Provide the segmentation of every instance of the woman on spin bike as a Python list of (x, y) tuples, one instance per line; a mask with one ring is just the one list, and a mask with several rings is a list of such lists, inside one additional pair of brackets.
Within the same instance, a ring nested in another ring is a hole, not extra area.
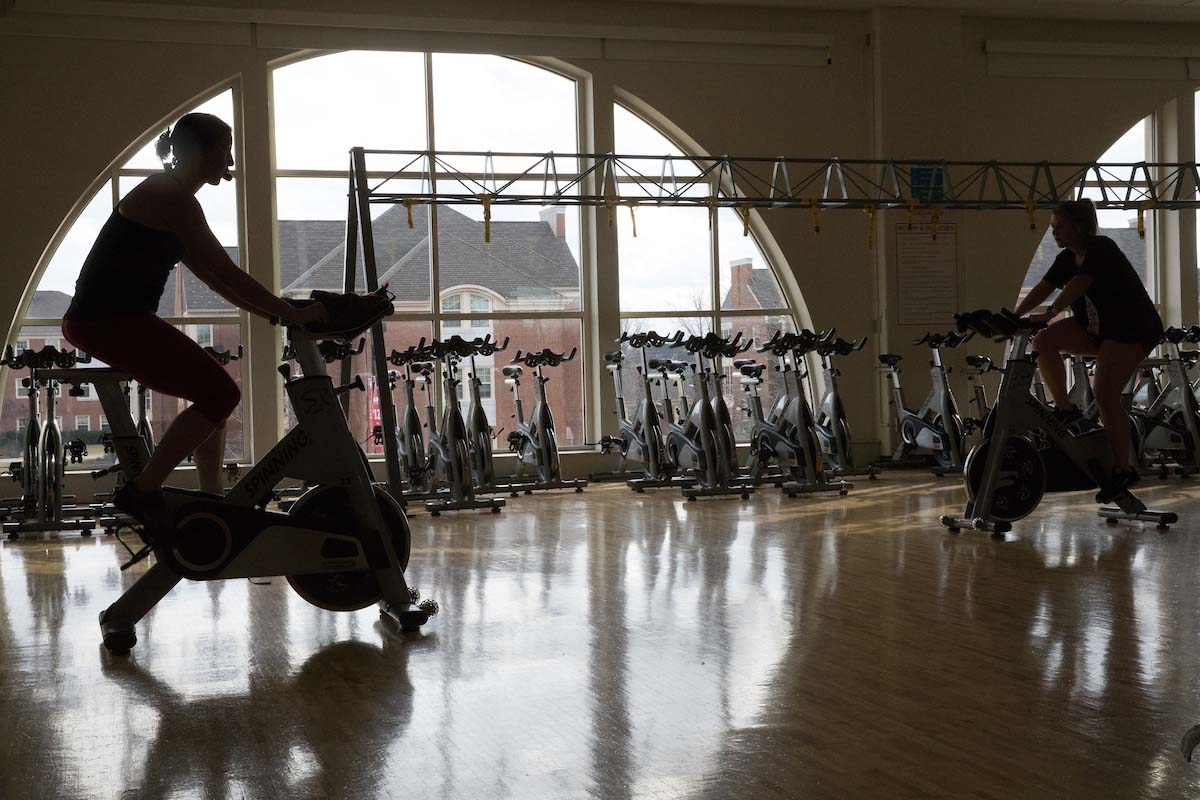
[(226, 419), (240, 402), (240, 389), (219, 363), (194, 341), (155, 314), (172, 269), (180, 260), (202, 281), (233, 305), (266, 318), (300, 326), (324, 323), (328, 313), (320, 302), (298, 308), (276, 296), (233, 263), (210, 229), (195, 194), (204, 185), (231, 179), (229, 168), (233, 166), (231, 129), (224, 121), (210, 114), (190, 113), (158, 138), (156, 149), (165, 170), (146, 179), (121, 200), (101, 230), (84, 263), (61, 328), (70, 344), (136, 379), (152, 390), (187, 400), (191, 404), (170, 423), (140, 476), (124, 485), (113, 500), (117, 507), (143, 522), (165, 509), (160, 490), (169, 473), (193, 451), (201, 490), (221, 494)]
[(1096, 360), (1093, 389), (1100, 416), (1112, 448), (1115, 466), (1109, 480), (1101, 485), (1096, 502), (1108, 502), (1138, 481), (1138, 471), (1130, 465), (1131, 421), (1120, 399), (1124, 387), (1145, 357), (1158, 343), (1164, 331), (1163, 323), (1142, 282), (1126, 256), (1112, 239), (1098, 235), (1097, 211), (1090, 199), (1062, 202), (1051, 216), (1051, 228), (1055, 243), (1063, 249), (1044, 276), (1014, 310), (1024, 316), (1042, 304), (1056, 289), (1061, 291), (1045, 313), (1029, 315), (1032, 321), (1048, 322), (1070, 307), (1072, 316), (1049, 325), (1035, 336), (1032, 345), (1044, 383), (1053, 397), (1057, 414), (1067, 424), (1081, 417), (1083, 411), (1074, 407), (1069, 397), (1062, 354), (1093, 356)]

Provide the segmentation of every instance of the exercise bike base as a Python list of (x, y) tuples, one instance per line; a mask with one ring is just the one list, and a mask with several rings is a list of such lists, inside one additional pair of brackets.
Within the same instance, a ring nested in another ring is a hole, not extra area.
[(577, 492), (582, 492), (589, 482), (582, 479), (567, 479), (558, 481), (542, 482), (534, 480), (524, 482), (517, 480), (510, 482), (496, 485), (488, 488), (503, 492), (508, 492), (514, 497), (521, 493), (530, 494), (535, 491), (542, 491), (568, 489), (572, 489)]
[(9, 522), (3, 523), (2, 530), (10, 541), (15, 541), (24, 533), (64, 532), (78, 530), (82, 536), (90, 536), (96, 527), (96, 520), (91, 517), (81, 518), (69, 517), (58, 521), (45, 521), (33, 519), (24, 520), (19, 522)]
[(844, 481), (817, 482), (815, 483), (784, 482), (781, 486), (782, 491), (791, 498), (799, 494), (834, 493), (845, 496), (854, 484)]
[(110, 609), (106, 609), (99, 614), (99, 621), (104, 646), (112, 655), (123, 656), (127, 655), (136, 643), (137, 639), (134, 624), (123, 620), (107, 619)]
[(676, 477), (657, 479), (651, 479), (642, 477), (627, 481), (627, 485), (632, 489), (640, 493), (648, 488), (661, 488), (680, 487), (687, 488), (694, 485), (696, 481), (690, 478), (676, 478)]
[(746, 500), (752, 494), (756, 492), (756, 487), (748, 485), (705, 488), (695, 485), (682, 488), (683, 496), (689, 500), (694, 500), (699, 497), (727, 496), (736, 495)]
[(986, 532), (998, 535), (1011, 531), (1012, 527), (1011, 523), (1006, 521), (990, 520), (985, 518), (957, 517), (950, 515), (942, 515), (939, 522), (951, 531), (957, 533), (964, 529)]
[(605, 482), (618, 482), (634, 480), (644, 477), (644, 473), (639, 470), (631, 470), (627, 471), (620, 471), (589, 473), (587, 479), (588, 482), (598, 483)]
[(489, 509), (497, 513), (507, 502), (502, 498), (483, 498), (455, 500), (448, 498), (425, 501), (424, 506), (425, 510), (435, 517), (444, 511), (450, 511), (484, 509)]
[(1158, 529), (1167, 529), (1170, 525), (1178, 522), (1178, 515), (1173, 512), (1165, 512), (1146, 509), (1139, 511), (1127, 512), (1119, 508), (1103, 507), (1098, 510), (1098, 515), (1111, 525), (1119, 521), (1154, 522)]

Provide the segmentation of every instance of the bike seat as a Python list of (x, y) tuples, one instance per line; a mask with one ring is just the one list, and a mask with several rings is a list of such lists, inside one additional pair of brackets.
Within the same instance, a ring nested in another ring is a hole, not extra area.
[(880, 363), (891, 368), (897, 366), (902, 359), (902, 356), (894, 354), (880, 354), (878, 358)]
[(742, 375), (751, 378), (760, 378), (767, 365), (751, 363), (741, 365), (739, 370)]
[(734, 359), (732, 363), (735, 369), (741, 369), (748, 365), (752, 365), (756, 363), (753, 359)]
[(989, 357), (976, 355), (968, 355), (965, 360), (968, 365), (975, 368), (985, 370), (990, 368), (992, 364), (992, 360)]
[(670, 364), (670, 360), (658, 359), (649, 359), (647, 363), (650, 370), (661, 370), (668, 369)]
[(518, 378), (523, 374), (523, 367), (511, 365), (502, 366), (502, 373), (505, 377)]
[(622, 351), (618, 350), (619, 351), (612, 351), (604, 353), (604, 358), (606, 362), (615, 364), (623, 362), (624, 358), (624, 355)]

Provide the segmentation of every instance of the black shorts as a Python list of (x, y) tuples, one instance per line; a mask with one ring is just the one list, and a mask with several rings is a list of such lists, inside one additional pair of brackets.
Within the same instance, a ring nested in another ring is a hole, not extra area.
[(1095, 338), (1098, 344), (1106, 340), (1127, 344), (1137, 344), (1142, 346), (1147, 355), (1160, 344), (1164, 331), (1159, 325), (1147, 327), (1145, 331), (1140, 333), (1135, 331), (1123, 332), (1119, 335), (1108, 335), (1104, 334), (1096, 335), (1087, 330), (1086, 324), (1080, 317), (1072, 316), (1073, 320), (1087, 333)]

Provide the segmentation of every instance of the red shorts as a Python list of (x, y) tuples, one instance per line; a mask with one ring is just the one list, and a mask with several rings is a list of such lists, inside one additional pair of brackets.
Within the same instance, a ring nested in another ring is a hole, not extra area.
[(152, 313), (139, 316), (89, 320), (68, 319), (63, 321), (62, 330), (64, 336), (73, 346), (118, 370), (129, 374), (153, 391), (187, 400), (202, 415), (215, 424), (222, 424), (240, 402), (241, 394), (237, 384), (215, 358), (182, 332)]

